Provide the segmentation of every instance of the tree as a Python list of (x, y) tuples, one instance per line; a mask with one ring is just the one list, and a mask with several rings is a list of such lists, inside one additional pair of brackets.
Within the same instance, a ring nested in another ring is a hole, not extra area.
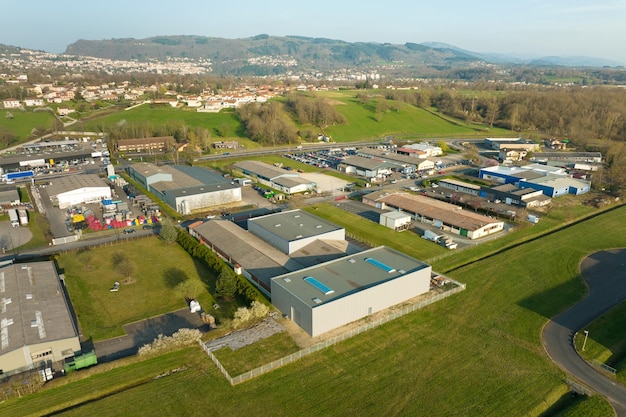
[(120, 252), (113, 254), (112, 259), (113, 266), (116, 271), (120, 274), (125, 277), (124, 282), (129, 283), (132, 281), (132, 276), (135, 270), (135, 266), (127, 256), (126, 254)]
[(178, 236), (178, 232), (176, 228), (172, 222), (168, 219), (164, 219), (161, 223), (161, 227), (159, 235), (167, 244), (171, 244), (175, 242)]
[(216, 283), (215, 296), (227, 299), (232, 299), (237, 291), (237, 278), (233, 270), (232, 270), (227, 266), (222, 266)]

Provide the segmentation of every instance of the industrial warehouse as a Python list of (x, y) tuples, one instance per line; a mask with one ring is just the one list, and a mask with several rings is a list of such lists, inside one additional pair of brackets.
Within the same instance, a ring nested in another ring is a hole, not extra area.
[(186, 215), (211, 208), (218, 205), (223, 205), (242, 201), (241, 187), (240, 185), (227, 180), (220, 175), (205, 168), (176, 165), (172, 166), (167, 165), (161, 166), (145, 162), (132, 165), (128, 170), (129, 176), (138, 182), (147, 190), (155, 195), (179, 213)]
[(295, 171), (282, 169), (259, 161), (239, 161), (233, 165), (235, 169), (239, 170), (245, 175), (251, 178), (256, 182), (288, 194), (294, 194), (309, 191), (315, 189), (317, 184), (303, 178)]
[(229, 263), (271, 298), (272, 302), (279, 310), (313, 337), (429, 291), (431, 275), (431, 266), (386, 247), (380, 247), (363, 251), (346, 241), (344, 229), (300, 210), (293, 210), (259, 217), (248, 221), (248, 232), (231, 222), (220, 220), (211, 220), (193, 228), (191, 233)]
[(101, 178), (97, 175), (93, 174), (83, 174), (79, 175), (74, 175), (55, 178), (47, 187), (47, 193), (54, 206), (63, 209), (80, 204), (98, 203), (103, 200), (110, 200), (112, 195), (110, 186)]
[(12, 264), (0, 267), (0, 333), (1, 337), (0, 354), (0, 373), (9, 374), (19, 372), (43, 365), (47, 366), (72, 356), (81, 349), (78, 332), (69, 310), (62, 285), (53, 261)]
[(504, 227), (504, 222), (473, 212), (463, 209), (459, 206), (420, 195), (415, 195), (403, 192), (377, 192), (363, 196), (363, 203), (380, 209), (398, 209), (412, 215), (414, 220), (429, 224), (448, 232), (472, 239), (476, 239), (502, 231)]

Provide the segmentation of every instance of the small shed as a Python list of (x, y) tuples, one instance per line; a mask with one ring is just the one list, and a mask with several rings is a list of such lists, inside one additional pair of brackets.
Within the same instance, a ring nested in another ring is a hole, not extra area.
[(404, 230), (408, 228), (412, 220), (411, 215), (401, 211), (391, 211), (386, 213), (382, 213), (380, 216), (379, 223), (384, 226), (390, 228), (394, 230)]

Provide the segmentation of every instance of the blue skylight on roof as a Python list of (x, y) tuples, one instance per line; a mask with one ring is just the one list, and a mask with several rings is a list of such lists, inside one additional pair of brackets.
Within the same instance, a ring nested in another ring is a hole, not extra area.
[(304, 281), (311, 285), (321, 292), (326, 295), (331, 294), (335, 291), (311, 276), (308, 276), (304, 278)]
[(387, 272), (388, 273), (392, 273), (396, 271), (395, 269), (373, 258), (365, 258), (365, 261)]

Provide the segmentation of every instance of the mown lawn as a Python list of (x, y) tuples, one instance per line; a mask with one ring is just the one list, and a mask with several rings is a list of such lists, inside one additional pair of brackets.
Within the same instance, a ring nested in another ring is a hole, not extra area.
[[(198, 358), (196, 368), (92, 402), (62, 415), (144, 415), (147, 409), (182, 415), (232, 415), (283, 416), (302, 415), (347, 416), (360, 415), (498, 416), (539, 415), (564, 398), (565, 411), (555, 410), (563, 416), (602, 415), (590, 410), (607, 410), (607, 403), (599, 398), (573, 404), (564, 381), (566, 376), (547, 357), (540, 341), (541, 328), (548, 319), (584, 296), (586, 288), (579, 276), (578, 264), (583, 257), (601, 248), (626, 246), (625, 206), (565, 229), (449, 272), (450, 276), (467, 284), (467, 289), (459, 294), (236, 387), (230, 387), (210, 364)], [(36, 400), (40, 394), (0, 405), (0, 412), (43, 414), (53, 403)], [(120, 382), (125, 377), (112, 371), (108, 378)], [(77, 385), (71, 392), (87, 395), (88, 390)], [(72, 398), (59, 389), (57, 398)], [(181, 357), (179, 364), (189, 363), (190, 359)], [(13, 408), (17, 402), (22, 408)]]
[[(121, 325), (186, 307), (186, 300), (173, 290), (179, 282), (189, 279), (201, 281), (205, 288), (214, 289), (215, 277), (202, 265), (191, 259), (185, 251), (176, 244), (168, 245), (155, 236), (87, 250), (66, 253), (58, 256), (58, 264), (65, 274), (67, 287), (81, 327), (84, 337), (99, 340), (125, 334)], [(127, 277), (117, 271), (113, 259), (121, 254), (128, 258), (134, 270), (130, 276), (132, 283), (125, 284)], [(207, 289), (198, 298), (204, 309), (211, 312), (214, 300)], [(115, 281), (121, 282), (121, 287), (117, 293), (109, 291)], [(227, 303), (221, 303), (220, 314), (227, 314), (230, 309)]]

